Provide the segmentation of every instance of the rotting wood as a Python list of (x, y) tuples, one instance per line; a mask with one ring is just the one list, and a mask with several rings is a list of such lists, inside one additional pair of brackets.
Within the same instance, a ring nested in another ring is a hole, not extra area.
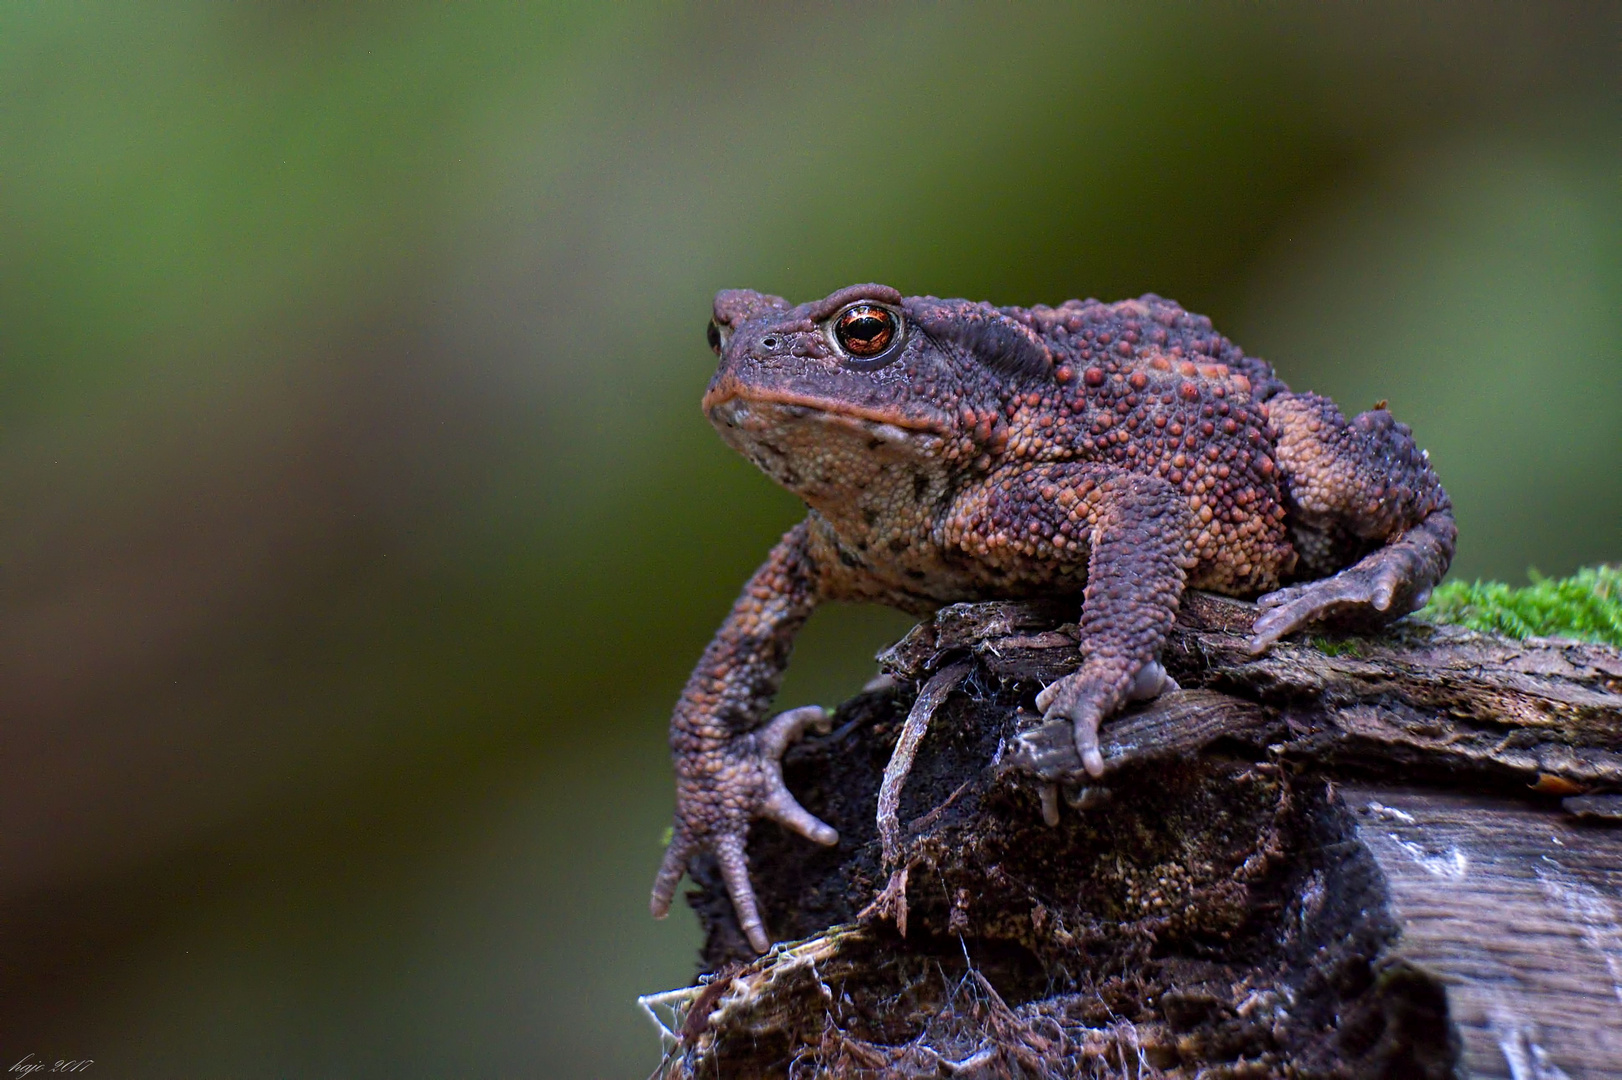
[(1451, 1017), (1461, 1037), (1463, 1066), (1472, 1077), (1552, 1076), (1551, 1065), (1574, 1077), (1622, 1074), (1622, 830), (1592, 828), (1511, 800), (1443, 792), (1352, 787), (1342, 792), (1356, 816), (1358, 838), (1370, 851), (1389, 884), (1392, 908), (1403, 935), (1391, 952), (1439, 975), (1447, 986)]
[[(1062, 604), (964, 604), (943, 610), (880, 657), (898, 685), (848, 701), (832, 735), (811, 738), (788, 754), (784, 775), (805, 805), (841, 830), (839, 848), (822, 851), (765, 824), (751, 836), (751, 865), (771, 930), (803, 943), (751, 959), (711, 866), (696, 865), (694, 903), (707, 929), (706, 964), (730, 989), (703, 994), (704, 1015), (684, 1016), (668, 1075), (923, 1076), (1227, 1075), (1622, 1076), (1622, 1012), (1622, 830), (1611, 824), (1622, 788), (1622, 650), (1555, 640), (1519, 642), (1407, 621), (1378, 636), (1331, 636), (1282, 643), (1262, 658), (1245, 651), (1251, 605), (1197, 593), (1187, 597), (1163, 662), (1184, 688), (1109, 720), (1101, 734), (1107, 777), (1091, 781), (1075, 762), (1053, 777), (1068, 804), (1055, 828), (1042, 824), (1043, 781), (1023, 768), (1021, 738), (1069, 746), (1069, 730), (1045, 727), (1031, 709), (1036, 690), (1080, 662)], [(877, 789), (921, 684), (966, 659), (974, 663), (956, 692), (926, 706), (905, 792), (893, 784), (888, 846), (879, 841)]]

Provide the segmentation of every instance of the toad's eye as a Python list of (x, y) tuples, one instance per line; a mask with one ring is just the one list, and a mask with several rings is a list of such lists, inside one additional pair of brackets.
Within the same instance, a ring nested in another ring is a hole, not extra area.
[(725, 344), (725, 336), (721, 329), (713, 319), (707, 324), (706, 335), (710, 349), (719, 356)]
[(854, 358), (867, 359), (877, 356), (889, 348), (897, 336), (898, 326), (897, 316), (887, 308), (872, 304), (859, 303), (847, 308), (836, 317), (833, 326), (833, 334), (839, 346)]

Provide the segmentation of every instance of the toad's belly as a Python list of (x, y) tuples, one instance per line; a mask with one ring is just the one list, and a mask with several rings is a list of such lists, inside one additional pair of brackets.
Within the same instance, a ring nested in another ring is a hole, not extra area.
[[(921, 615), (951, 603), (1081, 594), (1086, 584), (1090, 547), (1086, 538), (1067, 540), (1057, 547), (1051, 537), (977, 537), (975, 544), (951, 544), (922, 530), (903, 539), (874, 543), (870, 535), (847, 536), (814, 510), (811, 516), (813, 555), (828, 575), (827, 585), (832, 598), (880, 603)], [(1278, 587), (1281, 578), (1294, 568), (1298, 558), (1283, 529), (1265, 521), (1239, 521), (1216, 535), (1232, 532), (1235, 543), (1212, 545), (1212, 530), (1201, 530), (1187, 539), (1193, 563), (1186, 586), (1242, 597), (1255, 596)]]
[(916, 542), (873, 545), (866, 536), (844, 536), (813, 510), (810, 533), (813, 559), (824, 571), (829, 598), (881, 603), (921, 615), (955, 602), (1081, 594), (1086, 581), (1086, 553), (1075, 559), (988, 559), (938, 544), (921, 535)]

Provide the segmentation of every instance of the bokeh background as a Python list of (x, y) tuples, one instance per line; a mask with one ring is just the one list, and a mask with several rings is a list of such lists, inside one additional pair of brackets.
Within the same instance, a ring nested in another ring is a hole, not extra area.
[[(633, 996), (688, 981), (698, 934), (687, 912), (654, 924), (645, 905), (672, 799), (663, 725), (686, 673), (749, 570), (800, 509), (713, 437), (696, 405), (713, 363), (702, 331), (715, 289), (747, 285), (804, 301), (856, 280), (1018, 304), (1160, 292), (1200, 312), (1290, 380), (1360, 410), (1382, 397), (1415, 428), (1459, 507), (1458, 574), (1512, 580), (1622, 556), (1622, 24), (1616, 4), (906, 6), (217, 3), (61, 3), (0, 6), (0, 1060), (95, 1058), (92, 1076), (646, 1076), (659, 1051)], [(886, 611), (832, 609), (809, 628), (782, 702), (838, 701), (871, 673), (871, 653), (907, 625)]]

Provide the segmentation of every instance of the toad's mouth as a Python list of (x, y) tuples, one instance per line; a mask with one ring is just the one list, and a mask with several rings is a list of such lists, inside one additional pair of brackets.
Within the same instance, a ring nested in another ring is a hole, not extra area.
[(744, 388), (729, 382), (712, 388), (704, 397), (703, 408), (713, 423), (735, 427), (750, 417), (763, 418), (765, 414), (774, 414), (782, 419), (793, 420), (815, 415), (821, 419), (844, 423), (865, 429), (880, 425), (906, 432), (945, 437), (949, 435), (944, 423), (890, 409), (876, 408), (783, 390)]
[[(941, 460), (946, 439), (933, 426), (914, 417), (897, 417), (889, 412), (788, 393), (750, 393), (707, 399), (707, 416), (724, 441), (774, 480), (823, 513), (836, 516), (865, 499), (869, 500), (904, 481), (910, 491), (915, 477), (931, 472), (930, 464)], [(896, 489), (896, 504), (905, 500), (904, 491)]]

